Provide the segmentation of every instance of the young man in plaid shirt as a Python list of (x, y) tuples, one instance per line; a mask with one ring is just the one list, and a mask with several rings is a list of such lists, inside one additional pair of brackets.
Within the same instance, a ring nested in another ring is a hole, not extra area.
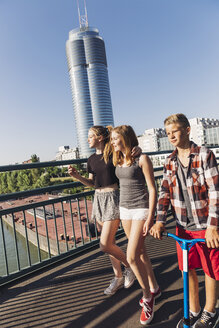
[[(217, 163), (213, 152), (203, 146), (199, 147), (189, 139), (190, 129), (190, 125), (188, 119), (182, 114), (176, 114), (168, 117), (164, 122), (168, 138), (172, 145), (176, 147), (175, 151), (167, 158), (164, 166), (163, 179), (158, 202), (156, 223), (150, 230), (151, 235), (161, 240), (161, 232), (165, 230), (165, 224), (167, 211), (171, 203), (172, 213), (176, 220), (176, 234), (180, 237), (186, 239), (205, 238), (206, 243), (196, 243), (191, 249), (189, 253), (189, 290), (190, 312), (190, 323), (191, 327), (200, 328), (214, 328), (219, 327), (219, 317), (215, 309), (219, 293), (219, 183), (219, 176)], [(206, 303), (202, 312), (199, 301), (199, 289), (196, 268), (202, 268), (205, 273)], [(177, 244), (177, 252), (179, 265), (179, 269), (183, 271), (182, 254), (181, 247)], [(183, 327), (183, 318), (178, 323), (177, 328)]]

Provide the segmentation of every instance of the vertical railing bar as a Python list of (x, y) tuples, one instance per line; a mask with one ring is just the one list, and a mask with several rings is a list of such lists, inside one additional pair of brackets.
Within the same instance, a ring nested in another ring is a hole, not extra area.
[(3, 247), (4, 257), (6, 269), (6, 274), (8, 277), (9, 273), (8, 263), (7, 256), (6, 245), (5, 241), (5, 237), (4, 233), (3, 224), (2, 216), (0, 216), (1, 228), (3, 243)]
[(24, 225), (25, 229), (26, 243), (27, 252), (28, 262), (29, 266), (31, 266), (31, 262), (30, 251), (28, 239), (27, 227), (26, 222), (26, 218), (25, 211), (23, 211)]
[[(98, 235), (96, 221), (96, 216), (94, 219), (95, 231), (96, 239), (98, 239)], [(93, 194), (92, 197), (92, 203), (93, 205), (94, 198)]]
[(43, 261), (42, 260), (41, 258), (40, 245), (39, 240), (38, 229), (36, 215), (36, 210), (37, 209), (33, 208), (34, 216), (35, 228), (36, 234), (37, 244), (38, 252), (39, 262)]
[(47, 222), (46, 213), (45, 206), (43, 206), (44, 216), (45, 223), (46, 233), (47, 240), (48, 250), (49, 258), (51, 258), (50, 244), (49, 241), (48, 229)]
[(60, 255), (60, 250), (58, 238), (57, 224), (56, 220), (56, 216), (54, 204), (52, 204), (53, 211), (54, 223), (55, 227), (56, 239), (58, 254)]
[(76, 249), (76, 237), (75, 233), (74, 222), (72, 210), (72, 204), (70, 199), (69, 201), (70, 209), (71, 219), (72, 225), (72, 229), (74, 241), (74, 246)]
[(96, 220), (96, 216), (94, 219), (95, 229), (96, 240), (97, 238), (98, 240), (98, 234)]
[(67, 238), (66, 224), (64, 210), (63, 203), (61, 200), (61, 206), (62, 210), (63, 222), (64, 230), (66, 245), (66, 251), (68, 251), (69, 250)]
[(77, 197), (77, 202), (78, 214), (80, 227), (81, 233), (82, 243), (84, 246), (84, 241), (83, 232), (81, 218), (80, 209), (79, 200)]
[(19, 254), (17, 241), (16, 230), (14, 219), (14, 215), (12, 212), (12, 221), (14, 236), (15, 246), (16, 256), (18, 271), (20, 271), (20, 265)]
[(85, 195), (84, 200), (85, 206), (86, 216), (86, 220), (88, 228), (89, 240), (91, 243), (91, 235), (89, 223), (88, 215), (87, 200)]

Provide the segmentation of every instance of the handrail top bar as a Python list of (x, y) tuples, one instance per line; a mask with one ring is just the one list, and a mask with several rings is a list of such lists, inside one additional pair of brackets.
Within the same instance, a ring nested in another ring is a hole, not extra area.
[(70, 164), (74, 164), (85, 163), (87, 162), (87, 158), (84, 158), (80, 159), (76, 159), (57, 161), (39, 162), (23, 164), (16, 164), (10, 165), (0, 166), (0, 172), (12, 171), (17, 170), (29, 169), (45, 167), (60, 166), (62, 166)]
[[(38, 162), (23, 164), (13, 164), (0, 166), (0, 173), (3, 172), (21, 170), (29, 169), (46, 167), (61, 166), (73, 164), (87, 163), (88, 158), (82, 158), (80, 159), (75, 159), (67, 160), (55, 161)], [(169, 154), (173, 152), (171, 151), (160, 151), (156, 152), (142, 152), (142, 154), (146, 154), (146, 155), (150, 156), (158, 154)], [(162, 169), (163, 165), (162, 166), (154, 168), (154, 171), (158, 171)], [(216, 159), (219, 160), (219, 157), (216, 156)], [(215, 147), (210, 147), (213, 148), (217, 148)]]
[(51, 186), (40, 188), (36, 188), (31, 190), (21, 191), (13, 193), (4, 194), (0, 194), (0, 202), (3, 201), (21, 198), (24, 197), (34, 196), (48, 192), (72, 188), (83, 186), (84, 185), (80, 182), (68, 182), (70, 183), (58, 184)]
[[(0, 166), (0, 172), (12, 171), (19, 170), (29, 169), (46, 167), (61, 166), (73, 164), (87, 163), (88, 158), (83, 158), (81, 159), (74, 159), (68, 160), (54, 161), (38, 162), (22, 164), (15, 164)], [(163, 151), (159, 151), (161, 152), (143, 152), (143, 154), (147, 154), (149, 156), (157, 154), (170, 153), (172, 152)], [(155, 169), (159, 169), (161, 168), (157, 168)]]
[(22, 205), (14, 207), (11, 207), (7, 209), (0, 210), (0, 217), (6, 215), (34, 208), (43, 207), (41, 206), (51, 205), (57, 203), (63, 202), (64, 201), (68, 201), (84, 197), (93, 195), (94, 193), (94, 191), (88, 191), (84, 192), (72, 194), (68, 196), (64, 196), (51, 199), (38, 202), (30, 203), (31, 204)]

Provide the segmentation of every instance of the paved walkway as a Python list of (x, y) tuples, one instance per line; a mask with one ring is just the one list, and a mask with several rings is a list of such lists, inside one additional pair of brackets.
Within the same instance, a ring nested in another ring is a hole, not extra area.
[[(141, 289), (137, 282), (128, 290), (121, 289), (114, 296), (108, 297), (103, 294), (103, 290), (107, 287), (113, 275), (108, 256), (96, 249), (75, 259), (66, 261), (35, 276), (6, 288), (1, 288), (0, 317), (0, 328), (48, 327), (69, 328), (118, 328), (132, 328), (141, 327), (139, 321), (140, 309), (138, 302), (141, 297)], [(162, 290), (162, 295), (155, 307), (155, 316), (152, 322), (148, 327), (165, 328), (174, 328), (182, 314), (183, 298), (183, 285), (177, 265), (175, 249), (175, 242), (170, 238), (165, 238), (161, 241), (154, 240), (152, 237), (148, 237), (146, 243), (156, 276)], [(203, 283), (203, 276), (200, 272), (200, 282), (202, 303), (204, 302)], [(117, 242), (125, 251), (126, 245), (126, 239), (122, 238)], [(174, 224), (170, 220), (168, 231), (174, 231)]]

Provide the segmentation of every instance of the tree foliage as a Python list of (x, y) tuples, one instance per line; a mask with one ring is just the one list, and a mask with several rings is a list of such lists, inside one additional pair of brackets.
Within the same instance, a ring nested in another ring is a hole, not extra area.
[(34, 155), (31, 155), (31, 159), (32, 163), (37, 162), (41, 161), (40, 160), (39, 158), (36, 154), (32, 154)]
[[(60, 178), (68, 177), (69, 177), (67, 167), (61, 167), (53, 166), (55, 167), (29, 169), (13, 171), (0, 173), (0, 194), (11, 193), (45, 187), (55, 184), (63, 183), (63, 180)], [(31, 155), (31, 159), (33, 163), (39, 162), (39, 157), (35, 154)], [(84, 168), (80, 165), (76, 168), (79, 169), (81, 174), (85, 174)], [(68, 189), (68, 193), (74, 193), (78, 190), (75, 188), (71, 188), (73, 189)], [(59, 178), (61, 180), (53, 182), (51, 178)]]

